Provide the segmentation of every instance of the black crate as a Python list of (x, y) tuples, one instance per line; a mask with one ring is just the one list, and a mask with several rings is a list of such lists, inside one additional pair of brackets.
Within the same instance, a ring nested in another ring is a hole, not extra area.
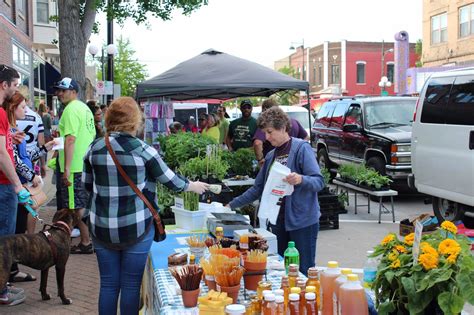
[(319, 222), (319, 226), (320, 230), (339, 229), (339, 216), (338, 214), (330, 215), (324, 215), (322, 213)]

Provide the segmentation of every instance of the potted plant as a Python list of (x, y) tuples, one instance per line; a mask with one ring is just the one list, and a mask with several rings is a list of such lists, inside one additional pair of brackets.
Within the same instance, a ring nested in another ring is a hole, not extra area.
[(444, 221), (439, 229), (433, 233), (423, 235), (419, 247), (419, 256), (415, 260), (413, 247), (414, 241), (414, 233), (408, 234), (403, 240), (399, 240), (395, 234), (388, 234), (375, 249), (373, 257), (380, 257), (376, 278), (373, 284), (373, 289), (376, 293), (376, 304), (379, 314), (460, 314), (466, 302), (474, 305), (474, 258), (470, 252), (471, 246), (469, 239), (462, 235), (456, 235), (457, 227), (449, 221)]
[(256, 171), (254, 162), (256, 158), (253, 148), (241, 148), (234, 152), (228, 151), (223, 151), (222, 156), (223, 160), (229, 165), (228, 174), (231, 177), (237, 175), (253, 177), (256, 175)]

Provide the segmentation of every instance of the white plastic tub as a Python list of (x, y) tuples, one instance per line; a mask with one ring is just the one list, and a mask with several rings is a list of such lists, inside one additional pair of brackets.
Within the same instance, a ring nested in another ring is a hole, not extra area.
[(195, 211), (191, 211), (183, 209), (180, 209), (172, 205), (172, 210), (175, 215), (175, 223), (177, 227), (191, 231), (201, 230), (205, 227), (207, 216), (207, 211), (203, 210)]

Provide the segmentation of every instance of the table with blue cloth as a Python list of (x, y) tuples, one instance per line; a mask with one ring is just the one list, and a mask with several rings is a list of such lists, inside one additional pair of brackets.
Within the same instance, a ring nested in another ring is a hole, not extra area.
[[(154, 242), (151, 249), (142, 287), (144, 306), (143, 314), (199, 314), (198, 307), (190, 308), (185, 308), (183, 305), (181, 295), (176, 292), (177, 284), (168, 270), (168, 256), (176, 252), (188, 252), (187, 246), (179, 243), (178, 238), (187, 237), (191, 235), (207, 235), (207, 233), (192, 234), (168, 234), (165, 241), (158, 243)], [(266, 277), (272, 284), (272, 290), (280, 289), (281, 283), (281, 276), (285, 272), (282, 270), (268, 272)], [(244, 301), (244, 286), (242, 280), (239, 298), (240, 303)], [(209, 288), (201, 282), (201, 295), (207, 294)], [(300, 277), (305, 277), (301, 273)]]

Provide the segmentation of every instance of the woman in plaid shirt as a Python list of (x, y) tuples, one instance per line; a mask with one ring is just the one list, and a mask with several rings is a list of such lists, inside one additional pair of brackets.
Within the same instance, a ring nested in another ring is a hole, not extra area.
[[(154, 236), (153, 217), (143, 202), (120, 175), (106, 147), (104, 138), (99, 138), (92, 143), (84, 159), (84, 169), (82, 179), (85, 189), (91, 193), (88, 209), (90, 216), (90, 230), (96, 251), (101, 279), (99, 302), (99, 314), (116, 314), (118, 297), (120, 293), (120, 314), (138, 314), (140, 287), (146, 261)], [(157, 210), (156, 187), (158, 182), (175, 191), (191, 191), (201, 194), (208, 189), (208, 184), (200, 182), (192, 182), (176, 175), (163, 161), (156, 150), (135, 137), (143, 125), (142, 113), (135, 101), (129, 97), (120, 97), (112, 102), (105, 116), (105, 122), (112, 148), (126, 173)]]

